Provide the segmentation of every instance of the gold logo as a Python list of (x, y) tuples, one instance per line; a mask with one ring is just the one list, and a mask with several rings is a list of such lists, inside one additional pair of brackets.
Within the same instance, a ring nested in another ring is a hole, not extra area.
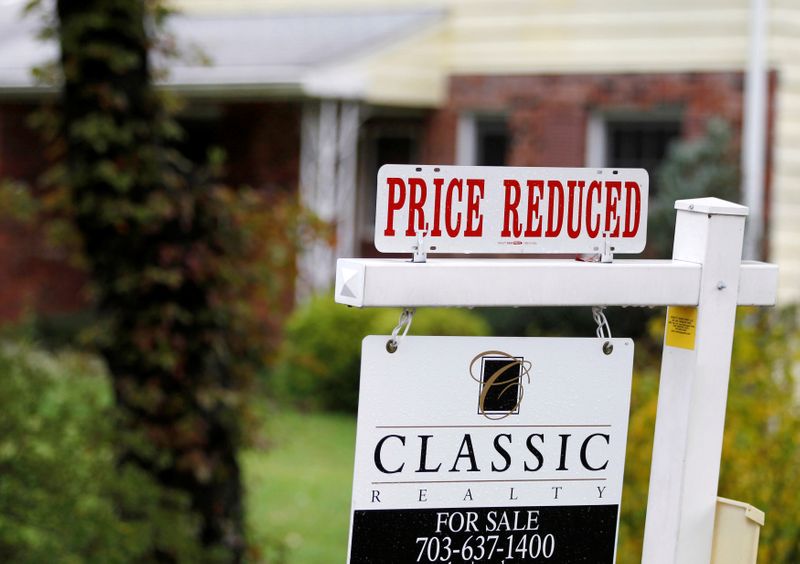
[(478, 412), (489, 419), (496, 420), (504, 419), (510, 415), (518, 413), (524, 395), (523, 378), (530, 384), (530, 376), (531, 362), (502, 351), (491, 350), (480, 353), (471, 360), (469, 367), (470, 377), (480, 385)]

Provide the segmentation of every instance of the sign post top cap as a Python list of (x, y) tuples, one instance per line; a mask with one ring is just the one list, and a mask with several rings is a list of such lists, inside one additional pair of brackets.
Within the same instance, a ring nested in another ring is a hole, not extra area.
[(730, 202), (714, 197), (707, 197), (703, 198), (676, 200), (674, 207), (677, 210), (683, 210), (698, 213), (721, 215), (748, 216), (749, 211), (748, 207)]

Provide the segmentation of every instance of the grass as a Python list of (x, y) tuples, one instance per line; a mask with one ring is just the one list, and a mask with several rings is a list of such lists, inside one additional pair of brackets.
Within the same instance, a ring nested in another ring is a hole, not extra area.
[(270, 442), (266, 448), (248, 450), (243, 457), (247, 502), (247, 521), (252, 540), (265, 548), (264, 556), (267, 562), (280, 559), (275, 556), (276, 547), (286, 551), (284, 561), (290, 564), (326, 564), (345, 561), (347, 548), (355, 437), (355, 418), (351, 416), (319, 413), (303, 413), (283, 409), (270, 414), (265, 434)]

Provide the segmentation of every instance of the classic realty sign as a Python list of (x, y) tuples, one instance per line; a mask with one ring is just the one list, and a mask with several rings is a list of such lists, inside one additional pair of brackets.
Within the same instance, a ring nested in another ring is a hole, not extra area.
[(384, 165), (378, 173), (376, 209), (375, 246), (380, 252), (410, 252), (424, 236), (426, 250), (433, 252), (534, 253), (590, 253), (603, 251), (604, 239), (610, 251), (621, 253), (639, 253), (645, 247), (649, 174), (643, 169), (561, 168)]
[(349, 557), (351, 563), (408, 564), (418, 562), (523, 563), (614, 562), (622, 487), (632, 373), (633, 343), (628, 339), (609, 339), (611, 351), (601, 339), (546, 338), (406, 337), (393, 355), (386, 351), (386, 336), (368, 336), (363, 343)]

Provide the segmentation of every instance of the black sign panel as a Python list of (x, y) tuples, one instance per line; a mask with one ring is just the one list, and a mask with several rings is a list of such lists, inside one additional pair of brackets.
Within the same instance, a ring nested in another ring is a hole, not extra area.
[(546, 562), (552, 564), (584, 563), (599, 564), (613, 563), (618, 509), (618, 505), (591, 505), (587, 506), (560, 506), (458, 509), (398, 510), (356, 510), (353, 517), (351, 564), (469, 563), (523, 564)]

